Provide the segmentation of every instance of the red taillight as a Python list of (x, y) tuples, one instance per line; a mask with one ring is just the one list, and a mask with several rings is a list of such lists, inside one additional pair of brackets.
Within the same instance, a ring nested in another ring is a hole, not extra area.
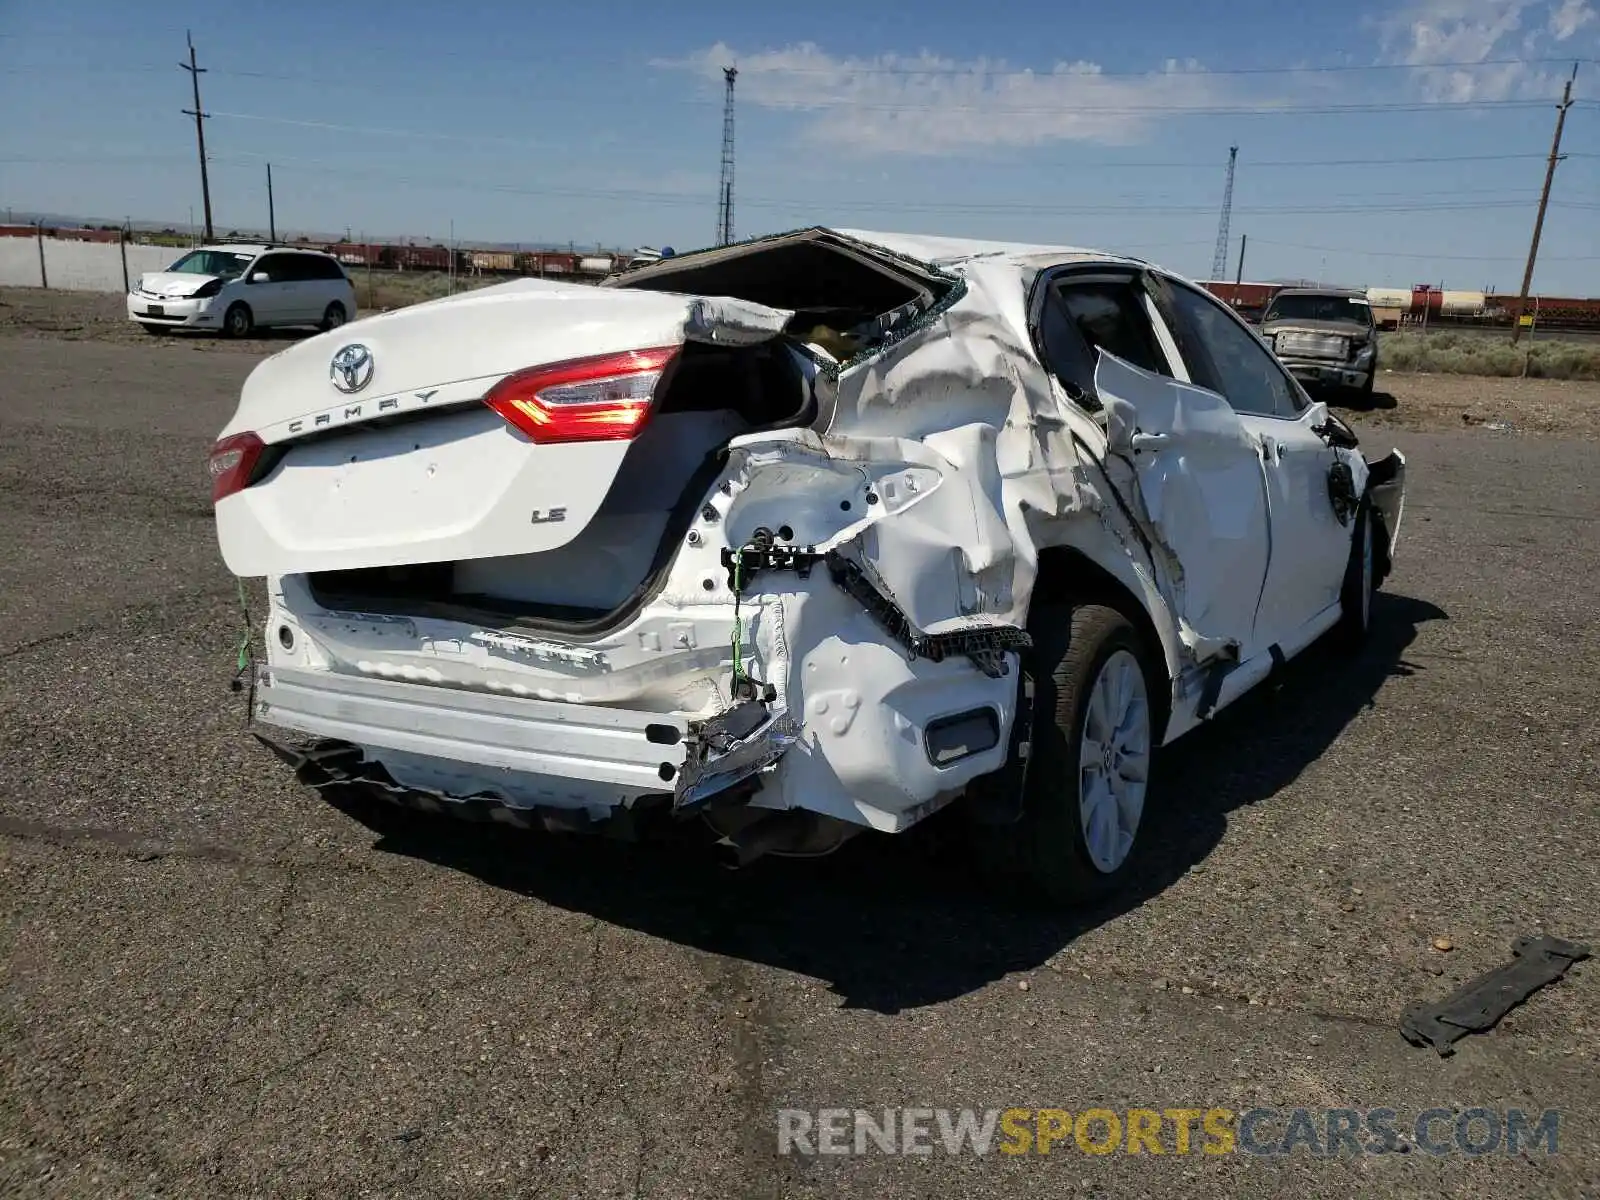
[(265, 446), (259, 436), (252, 431), (224, 438), (215, 444), (208, 461), (208, 467), (213, 483), (213, 503), (244, 489), (248, 484)]
[(680, 348), (673, 346), (593, 357), (527, 369), (502, 379), (485, 395), (485, 403), (534, 442), (543, 444), (563, 442), (630, 439), (638, 433), (648, 419), (657, 383)]

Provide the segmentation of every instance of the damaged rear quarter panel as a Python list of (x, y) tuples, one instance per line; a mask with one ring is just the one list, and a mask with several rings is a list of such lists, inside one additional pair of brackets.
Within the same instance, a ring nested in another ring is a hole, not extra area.
[(974, 261), (956, 267), (964, 283), (956, 299), (904, 339), (840, 370), (824, 414), (822, 444), (827, 453), (846, 460), (871, 460), (888, 438), (900, 460), (927, 462), (930, 451), (945, 480), (932, 500), (873, 524), (861, 537), (861, 552), (919, 627), (930, 632), (979, 625), (1025, 628), (1041, 550), (1069, 547), (1085, 554), (1120, 580), (1152, 612), (1171, 675), (1178, 673), (1181, 651), (1162, 615), (1171, 589), (1162, 566), (1151, 561), (1128, 517), (1109, 501), (1100, 464), (1105, 436), (1089, 415), (1066, 401), (1033, 349), (1027, 322), (1028, 282), (1013, 264)]

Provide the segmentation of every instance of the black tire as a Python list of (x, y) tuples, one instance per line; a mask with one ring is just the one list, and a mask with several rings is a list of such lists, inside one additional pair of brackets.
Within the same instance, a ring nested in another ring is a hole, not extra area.
[(1360, 397), (1364, 404), (1370, 405), (1374, 392), (1375, 387), (1376, 365), (1374, 364), (1373, 370), (1366, 378), (1359, 390)]
[[(1010, 891), (1058, 905), (1082, 904), (1102, 898), (1121, 888), (1139, 869), (1153, 788), (1153, 767), (1165, 720), (1164, 683), (1166, 675), (1134, 625), (1118, 610), (1102, 605), (1038, 605), (1029, 624), (1036, 642), (1032, 665), (1036, 689), (1032, 741), (1025, 780), (1022, 817), (1012, 825), (975, 827), (980, 859), (986, 874)], [(1133, 829), (1132, 846), (1123, 860), (1110, 871), (1096, 865), (1086, 837), (1081, 805), (1083, 739), (1091, 692), (1103, 670), (1119, 652), (1127, 652), (1136, 661), (1144, 686), (1145, 719), (1148, 732), (1143, 810)]]
[(323, 332), (329, 331), (345, 324), (348, 319), (348, 315), (343, 305), (338, 302), (332, 302), (326, 307), (319, 329)]
[(254, 328), (253, 315), (248, 305), (242, 302), (235, 302), (226, 312), (223, 324), (224, 334), (231, 338), (241, 338), (249, 336)]
[(1364, 496), (1358, 505), (1353, 523), (1351, 548), (1340, 596), (1342, 613), (1336, 631), (1337, 639), (1349, 648), (1360, 647), (1370, 634), (1372, 600), (1377, 590), (1382, 549), (1381, 533), (1373, 517), (1369, 499)]

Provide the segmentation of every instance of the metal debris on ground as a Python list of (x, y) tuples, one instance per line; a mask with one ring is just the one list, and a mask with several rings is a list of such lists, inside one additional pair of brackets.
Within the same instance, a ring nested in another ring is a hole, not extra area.
[(1574, 964), (1590, 957), (1590, 947), (1549, 936), (1518, 938), (1512, 945), (1513, 960), (1469, 981), (1445, 999), (1436, 1003), (1419, 1002), (1408, 1007), (1402, 1015), (1400, 1029), (1407, 1041), (1416, 1046), (1433, 1045), (1443, 1057), (1453, 1053), (1455, 1042), (1470, 1033), (1490, 1030), (1504, 1015), (1542, 987), (1559, 979)]

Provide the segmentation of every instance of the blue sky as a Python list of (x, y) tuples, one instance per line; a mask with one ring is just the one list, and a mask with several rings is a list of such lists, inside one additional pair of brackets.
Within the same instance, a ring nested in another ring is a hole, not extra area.
[(218, 228), (265, 226), (264, 163), (273, 162), (279, 229), (415, 236), (557, 243), (699, 247), (714, 239), (723, 63), (738, 63), (736, 233), (740, 237), (816, 223), (1082, 244), (1146, 255), (1194, 277), (1210, 275), (1228, 146), (1240, 146), (1227, 276), (1236, 271), (1240, 234), (1248, 234), (1246, 278), (1317, 277), (1357, 284), (1515, 290), (1520, 279), (1560, 91), (1573, 60), (1582, 60), (1534, 286), (1549, 294), (1600, 293), (1600, 0), (1432, 0), (1091, 4), (1038, 0), (887, 5), (630, 4), (599, 0), (574, 5), (283, 0), (262, 8), (178, 0), (143, 7), (103, 0), (0, 1), (0, 203), (0, 207), (179, 222), (200, 209), (188, 76), (177, 68), (189, 27), (199, 50)]

